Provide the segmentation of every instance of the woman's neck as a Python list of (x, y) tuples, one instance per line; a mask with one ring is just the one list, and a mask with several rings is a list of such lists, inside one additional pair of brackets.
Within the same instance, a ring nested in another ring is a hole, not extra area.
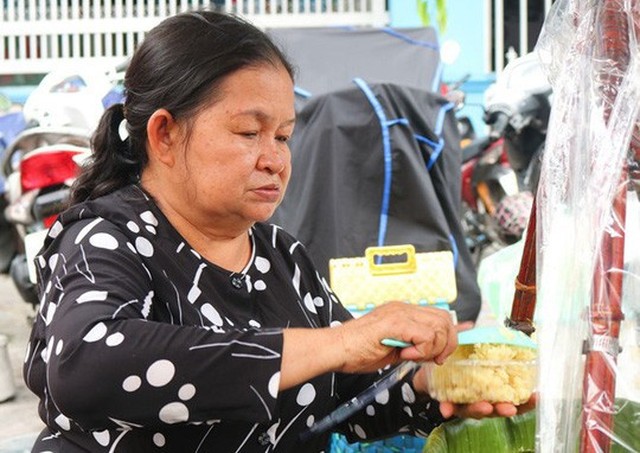
[(213, 236), (208, 234), (204, 234), (198, 230), (186, 229), (177, 226), (172, 222), (174, 227), (196, 252), (212, 263), (222, 268), (232, 272), (240, 272), (244, 270), (252, 255), (252, 245), (248, 231), (238, 236), (233, 237)]
[(151, 196), (156, 204), (174, 228), (197, 253), (212, 263), (231, 272), (240, 272), (244, 270), (252, 255), (252, 244), (249, 234), (250, 225), (230, 228), (222, 228), (220, 223), (201, 224), (186, 216), (179, 210), (173, 208), (172, 204), (143, 186), (144, 190)]

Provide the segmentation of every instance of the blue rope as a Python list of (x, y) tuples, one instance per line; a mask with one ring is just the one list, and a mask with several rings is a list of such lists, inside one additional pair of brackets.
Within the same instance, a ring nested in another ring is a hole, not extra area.
[(443, 70), (443, 66), (441, 61), (438, 61), (438, 65), (435, 72), (432, 84), (432, 91), (436, 93), (440, 93), (439, 87), (442, 76)]
[(459, 255), (459, 252), (456, 241), (453, 235), (449, 233), (449, 240), (451, 244), (453, 255), (454, 264), (454, 268), (457, 268)]
[(445, 104), (439, 109), (436, 119), (436, 123), (434, 128), (434, 132), (438, 137), (438, 142), (434, 142), (423, 136), (417, 135), (413, 135), (417, 140), (428, 144), (433, 149), (426, 166), (429, 171), (433, 168), (443, 149), (445, 144), (444, 140), (441, 136), (444, 125), (445, 116), (448, 111), (455, 107), (454, 103), (450, 102)]
[(311, 92), (308, 91), (299, 87), (295, 86), (294, 89), (294, 93), (305, 98), (309, 98), (312, 96)]
[(417, 40), (399, 32), (388, 27), (385, 27), (380, 30), (390, 35), (400, 39), (408, 43), (438, 51), (440, 46), (431, 42)]
[(444, 147), (444, 141), (441, 137), (437, 143), (423, 136), (414, 133), (414, 138), (418, 141), (426, 144), (433, 149), (426, 164), (428, 170), (430, 170), (436, 162), (442, 151)]
[(366, 82), (360, 78), (355, 78), (354, 82), (364, 93), (378, 118), (381, 128), (383, 145), (384, 165), (384, 178), (382, 202), (379, 223), (378, 242), (378, 246), (384, 246), (387, 229), (392, 177), (392, 163), (391, 148), (389, 128), (390, 125), (397, 124), (398, 120), (388, 121), (386, 115), (382, 106)]
[(434, 148), (438, 146), (438, 142), (435, 142), (431, 140), (424, 136), (418, 134), (414, 134), (414, 138), (419, 141), (425, 143), (431, 147), (432, 148)]
[(445, 116), (448, 111), (455, 107), (455, 105), (452, 101), (448, 103), (443, 105), (440, 109), (437, 116), (436, 123), (434, 130), (435, 134), (440, 137), (441, 136), (444, 123)]
[(408, 126), (409, 125), (409, 121), (405, 118), (397, 118), (399, 119), (391, 120), (390, 120), (387, 122), (388, 126), (392, 126), (397, 125), (399, 124)]
[[(381, 129), (383, 146), (384, 162), (384, 178), (382, 202), (379, 223), (378, 242), (378, 246), (384, 245), (387, 230), (392, 178), (392, 163), (390, 133), (389, 128), (397, 124), (409, 125), (409, 121), (405, 118), (400, 118), (388, 120), (382, 106), (371, 89), (363, 79), (355, 77), (354, 82), (364, 93), (372, 107), (379, 121)], [(416, 140), (427, 143), (433, 150), (426, 168), (430, 171), (444, 148), (444, 141), (441, 135), (444, 124), (445, 114), (454, 107), (454, 103), (447, 103), (440, 108), (436, 121), (435, 131), (439, 138), (437, 143), (423, 136), (414, 133)], [(459, 251), (454, 237), (450, 234), (449, 238), (452, 248), (454, 262), (454, 266), (457, 267)]]

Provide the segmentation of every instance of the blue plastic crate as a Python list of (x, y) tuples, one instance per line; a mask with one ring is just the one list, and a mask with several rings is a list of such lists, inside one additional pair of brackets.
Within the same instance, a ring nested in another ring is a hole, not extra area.
[(400, 435), (388, 439), (371, 442), (367, 442), (350, 444), (342, 434), (333, 433), (330, 440), (329, 453), (394, 453), (398, 452), (407, 453), (421, 453), (426, 443), (426, 439), (408, 435)]

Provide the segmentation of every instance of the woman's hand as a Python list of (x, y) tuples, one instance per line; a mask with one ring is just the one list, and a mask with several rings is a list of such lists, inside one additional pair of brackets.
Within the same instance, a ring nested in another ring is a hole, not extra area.
[[(407, 360), (421, 362), (433, 360), (441, 365), (457, 346), (457, 331), (451, 320), (450, 314), (445, 310), (438, 308), (418, 306), (400, 302), (389, 302), (359, 318), (348, 322), (337, 328), (341, 336), (342, 348), (344, 355), (339, 371), (351, 373), (372, 372), (389, 364)], [(383, 338), (393, 338), (413, 345), (402, 349), (385, 346), (380, 343)]]
[[(440, 308), (426, 307), (399, 302), (390, 302), (357, 319), (351, 320), (339, 326), (321, 329), (295, 328), (283, 329), (284, 340), (281, 373), (279, 385), (280, 389), (286, 389), (319, 375), (329, 372), (360, 373), (374, 372), (388, 365), (408, 360), (421, 362), (433, 360), (441, 365), (457, 346), (457, 333), (448, 312)], [(392, 338), (413, 344), (403, 349), (386, 346), (380, 342), (385, 338)]]
[(462, 418), (472, 418), (479, 419), (489, 417), (508, 417), (527, 412), (535, 408), (537, 399), (534, 393), (529, 400), (521, 405), (517, 406), (510, 403), (498, 403), (492, 404), (486, 401), (482, 401), (469, 404), (456, 404), (449, 402), (440, 402), (440, 411), (444, 418), (448, 418), (455, 416)]

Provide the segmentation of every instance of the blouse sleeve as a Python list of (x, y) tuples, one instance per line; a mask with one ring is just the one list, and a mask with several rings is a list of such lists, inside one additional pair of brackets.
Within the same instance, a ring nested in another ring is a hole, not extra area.
[(275, 406), (279, 381), (283, 340), (281, 330), (216, 331), (209, 328), (152, 321), (151, 312), (164, 309), (155, 296), (150, 274), (135, 248), (116, 226), (106, 221), (95, 223), (81, 221), (64, 230), (39, 260), (42, 304), (30, 341), (30, 352), (25, 367), (25, 378), (29, 386), (47, 406), (47, 412), (57, 414), (56, 423), (61, 426), (73, 423), (88, 429), (164, 426), (180, 422), (201, 423), (222, 419), (258, 423), (267, 421)]

